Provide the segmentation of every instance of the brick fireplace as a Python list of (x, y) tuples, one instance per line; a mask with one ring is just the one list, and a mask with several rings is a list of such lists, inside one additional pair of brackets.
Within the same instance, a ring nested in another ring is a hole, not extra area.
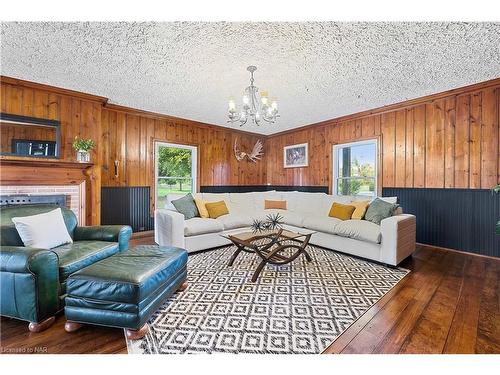
[(21, 196), (25, 195), (30, 196), (56, 196), (65, 195), (65, 205), (73, 211), (78, 219), (78, 223), (85, 223), (85, 189), (78, 185), (27, 185), (26, 186), (20, 185), (16, 186), (14, 185), (2, 186), (0, 188), (0, 195), (3, 196)]
[(30, 196), (51, 195), (66, 195), (66, 206), (74, 212), (78, 219), (79, 225), (100, 225), (100, 171), (98, 167), (88, 163), (81, 163), (53, 160), (28, 158), (24, 159), (10, 159), (1, 157), (0, 162), (0, 192), (1, 196), (10, 195), (26, 195)]

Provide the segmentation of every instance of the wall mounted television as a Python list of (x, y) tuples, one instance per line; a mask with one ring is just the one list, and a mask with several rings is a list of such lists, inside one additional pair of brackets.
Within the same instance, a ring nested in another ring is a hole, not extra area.
[(60, 145), (61, 141), (60, 128), (60, 122), (56, 120), (51, 120), (10, 114), (4, 113), (0, 113), (0, 130), (1, 134), (0, 151), (0, 155), (24, 156), (46, 158), (60, 158)]

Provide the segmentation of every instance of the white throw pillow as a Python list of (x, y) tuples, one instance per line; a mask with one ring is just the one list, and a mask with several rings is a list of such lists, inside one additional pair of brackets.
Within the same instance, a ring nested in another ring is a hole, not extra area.
[(45, 213), (23, 217), (17, 217), (11, 218), (25, 246), (44, 249), (50, 249), (64, 244), (73, 242), (69, 234), (65, 224), (61, 209), (59, 208)]

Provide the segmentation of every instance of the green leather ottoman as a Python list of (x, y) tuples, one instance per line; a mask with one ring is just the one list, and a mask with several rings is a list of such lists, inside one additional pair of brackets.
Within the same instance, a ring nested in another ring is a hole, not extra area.
[(147, 322), (151, 315), (160, 307), (163, 302), (177, 290), (184, 290), (187, 286), (187, 251), (176, 247), (161, 247), (154, 245), (142, 245), (114, 255), (91, 265), (72, 274), (67, 281), (67, 296), (65, 300), (65, 313), (67, 321), (64, 328), (68, 332), (75, 331), (85, 323), (114, 327), (125, 328), (127, 336), (131, 339), (137, 339), (143, 337), (149, 329)]

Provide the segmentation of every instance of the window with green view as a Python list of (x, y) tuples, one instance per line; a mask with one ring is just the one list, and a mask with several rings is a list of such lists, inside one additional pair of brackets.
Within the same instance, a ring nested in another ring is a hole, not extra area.
[(371, 197), (376, 196), (377, 176), (377, 140), (370, 140), (351, 143), (335, 145), (333, 150), (334, 194), (341, 195), (355, 195)]
[(192, 146), (172, 144), (157, 142), (155, 150), (156, 174), (156, 207), (160, 208), (164, 208), (167, 202), (166, 196), (171, 193), (180, 194), (196, 193), (196, 162), (197, 158), (196, 154), (197, 148)]

